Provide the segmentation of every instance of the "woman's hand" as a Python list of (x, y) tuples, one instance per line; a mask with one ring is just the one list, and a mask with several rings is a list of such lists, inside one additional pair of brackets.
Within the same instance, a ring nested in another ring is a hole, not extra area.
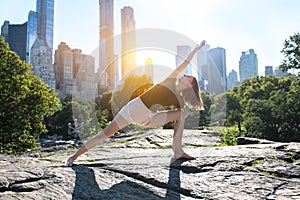
[(204, 40), (199, 44), (201, 45), (197, 45), (195, 49), (196, 51), (199, 50), (204, 46), (205, 46), (206, 42), (206, 40)]

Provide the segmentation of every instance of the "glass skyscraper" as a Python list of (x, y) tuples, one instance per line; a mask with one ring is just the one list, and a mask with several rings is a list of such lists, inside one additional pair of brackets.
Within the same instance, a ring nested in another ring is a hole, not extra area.
[(257, 56), (254, 51), (253, 49), (249, 49), (249, 52), (242, 52), (242, 56), (240, 57), (239, 66), (240, 82), (242, 83), (244, 79), (253, 77), (254, 76), (258, 75), (258, 61)]
[(114, 88), (114, 61), (115, 56), (114, 55), (114, 37), (113, 39), (114, 33), (114, 0), (99, 0), (99, 9), (100, 13), (99, 18), (99, 67), (99, 74), (101, 74), (100, 80), (99, 91), (100, 95), (104, 91)]
[(37, 13), (33, 11), (30, 11), (28, 15), (27, 30), (27, 36), (26, 53), (26, 62), (29, 63), (30, 63), (30, 52), (33, 45), (37, 37)]
[(9, 21), (5, 21), (1, 28), (1, 34), (4, 38), (6, 43), (7, 42), (9, 44), (10, 50), (15, 51), (20, 58), (20, 59), (25, 61), (26, 59), (26, 40), (27, 26), (27, 22), (26, 22), (22, 24), (10, 24), (10, 22)]
[(53, 51), (53, 37), (54, 17), (54, 0), (37, 0), (37, 6), (36, 4), (37, 14), (38, 23), (37, 34), (39, 39), (41, 39), (45, 40), (49, 47), (52, 53)]

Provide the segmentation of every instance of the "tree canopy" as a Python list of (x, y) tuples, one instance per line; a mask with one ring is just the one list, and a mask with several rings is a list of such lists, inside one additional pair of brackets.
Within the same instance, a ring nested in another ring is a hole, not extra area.
[(300, 81), (298, 77), (294, 76), (283, 78), (278, 78), (274, 76), (259, 77), (257, 76), (244, 81), (241, 86), (235, 88), (235, 91), (228, 91), (227, 94), (228, 98), (227, 105), (227, 125), (237, 124), (242, 123), (246, 129), (246, 135), (255, 137), (264, 138), (277, 141), (300, 141), (300, 123), (299, 119), (300, 113)]
[(300, 69), (300, 33), (298, 32), (291, 36), (287, 39), (285, 40), (283, 49), (282, 49), (281, 53), (283, 53), (284, 57), (285, 57), (280, 66), (280, 68), (284, 71), (286, 71), (290, 69)]
[(4, 42), (4, 38), (0, 37), (0, 116), (0, 153), (15, 154), (20, 154), (26, 151), (37, 148), (37, 140), (40, 134), (46, 132), (46, 128), (44, 123), (44, 117), (48, 116), (54, 113), (58, 105), (59, 100), (55, 91), (48, 86), (39, 78), (33, 74), (31, 65), (24, 62), (13, 52), (9, 50), (8, 44)]

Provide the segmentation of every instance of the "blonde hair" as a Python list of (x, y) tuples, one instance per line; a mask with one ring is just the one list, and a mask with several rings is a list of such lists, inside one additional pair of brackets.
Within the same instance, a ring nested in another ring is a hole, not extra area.
[(184, 101), (187, 105), (189, 107), (198, 110), (204, 110), (203, 103), (200, 93), (200, 92), (197, 81), (195, 77), (193, 77), (192, 83), (192, 87), (186, 89), (182, 92), (182, 96)]

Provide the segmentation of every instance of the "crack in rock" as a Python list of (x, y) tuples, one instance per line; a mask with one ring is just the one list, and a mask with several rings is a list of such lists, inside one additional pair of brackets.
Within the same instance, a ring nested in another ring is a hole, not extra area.
[(27, 179), (10, 182), (7, 180), (6, 184), (1, 186), (0, 188), (0, 192), (12, 191), (15, 192), (33, 192), (31, 191), (42, 189), (45, 185), (44, 183), (40, 182), (40, 181), (56, 177), (53, 175), (41, 175), (43, 176), (35, 177), (31, 177)]

